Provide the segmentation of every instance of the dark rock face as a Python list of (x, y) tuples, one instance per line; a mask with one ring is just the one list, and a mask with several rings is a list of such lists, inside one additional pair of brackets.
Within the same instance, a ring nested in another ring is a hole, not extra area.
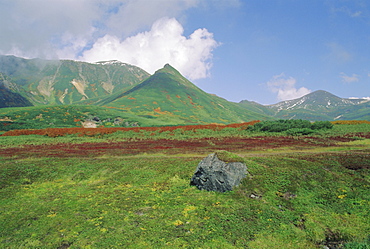
[(194, 185), (198, 187), (198, 189), (203, 189), (209, 191), (213, 191), (222, 192), (231, 191), (233, 187), (239, 185), (242, 179), (246, 176), (247, 172), (247, 168), (245, 164), (241, 162), (232, 162), (228, 163), (220, 160), (215, 153), (209, 155), (205, 158), (199, 163), (195, 172), (190, 182), (190, 185)]

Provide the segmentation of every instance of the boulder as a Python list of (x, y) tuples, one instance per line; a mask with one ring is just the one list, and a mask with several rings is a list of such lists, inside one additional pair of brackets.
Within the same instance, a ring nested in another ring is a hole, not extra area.
[[(247, 168), (242, 158), (235, 155), (237, 158), (229, 156), (233, 153), (228, 152), (223, 152), (222, 156), (225, 154), (230, 157), (221, 156), (218, 152), (209, 155), (201, 161), (198, 165), (192, 178), (191, 177), (190, 185), (195, 185), (198, 189), (202, 190), (222, 192), (231, 191), (235, 186), (239, 185), (242, 179), (246, 176), (247, 172)], [(238, 158), (242, 160), (237, 161)]]

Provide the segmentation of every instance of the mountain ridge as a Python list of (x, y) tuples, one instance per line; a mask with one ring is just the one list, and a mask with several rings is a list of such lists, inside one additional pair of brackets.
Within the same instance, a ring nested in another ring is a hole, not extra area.
[[(317, 90), (299, 98), (283, 101), (270, 105), (265, 105), (255, 104), (261, 113), (272, 115), (273, 117), (283, 119), (306, 119), (314, 121), (315, 120), (329, 120), (348, 119), (345, 117), (350, 116), (354, 119), (362, 118), (370, 119), (370, 113), (363, 110), (370, 102), (368, 99), (354, 98), (341, 98), (329, 92), (322, 90)], [(242, 101), (238, 103), (245, 108), (252, 109), (252, 104), (247, 101)], [(357, 109), (362, 109), (362, 114), (358, 116), (349, 114)]]
[(104, 96), (118, 90), (129, 89), (149, 76), (147, 72), (135, 66), (119, 62), (105, 62), (91, 63), (69, 60), (62, 60), (58, 61), (54, 60), (28, 59), (19, 58), (14, 56), (0, 56), (0, 71), (12, 79), (22, 90), (21, 94), (32, 102), (33, 105), (57, 104), (72, 104), (82, 100), (87, 99)]

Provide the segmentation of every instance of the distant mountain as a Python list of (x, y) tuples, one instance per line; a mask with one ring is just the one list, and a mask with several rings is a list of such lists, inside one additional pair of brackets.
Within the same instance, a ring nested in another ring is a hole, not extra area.
[(246, 110), (235, 103), (230, 102), (222, 98), (206, 93), (185, 78), (175, 69), (168, 64), (141, 83), (128, 91), (123, 91), (119, 94), (110, 96), (96, 104), (111, 108), (120, 108), (130, 112), (137, 113), (138, 115), (160, 119), (166, 119), (170, 122), (181, 123), (228, 123), (248, 121), (258, 119), (269, 119), (265, 115)]
[(274, 115), (274, 111), (264, 105), (258, 103), (253, 101), (243, 100), (239, 102), (238, 105), (250, 111), (251, 111), (269, 116), (273, 116)]
[[(300, 98), (280, 102), (276, 104), (264, 106), (258, 106), (261, 113), (268, 114), (276, 118), (283, 119), (295, 119), (318, 120), (337, 120), (360, 119), (369, 119), (370, 113), (370, 109), (368, 109), (370, 102), (364, 99), (349, 99), (341, 98), (323, 90), (319, 90), (308, 94)], [(245, 105), (243, 101), (238, 104), (241, 106)]]
[(0, 73), (0, 108), (7, 107), (17, 107), (32, 106), (32, 104), (26, 99), (28, 98), (23, 97), (19, 92), (18, 86), (10, 80), (7, 76)]
[(117, 61), (109, 61), (94, 63), (90, 63), (67, 60), (55, 60), (25, 59), (13, 56), (0, 56), (0, 72), (11, 78), (18, 88), (26, 94), (27, 99), (35, 105), (62, 104), (73, 104), (79, 101), (87, 99), (104, 97), (117, 91), (124, 90), (128, 90), (149, 76), (147, 72), (137, 67)]

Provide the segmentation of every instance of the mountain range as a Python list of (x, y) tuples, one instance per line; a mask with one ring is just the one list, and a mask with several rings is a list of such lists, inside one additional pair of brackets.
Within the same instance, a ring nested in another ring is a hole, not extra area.
[(263, 105), (246, 100), (237, 103), (231, 102), (212, 94), (206, 93), (181, 75), (175, 68), (168, 64), (151, 75), (141, 68), (117, 61), (108, 61), (92, 63), (68, 60), (55, 60), (25, 59), (13, 56), (6, 56), (0, 55), (0, 107), (40, 106), (61, 105), (94, 105), (136, 115), (141, 118), (156, 121), (155, 123), (172, 124), (207, 123), (230, 123), (254, 120), (283, 119), (330, 120), (353, 120), (357, 119), (370, 120), (370, 101), (363, 99), (344, 99), (322, 90), (316, 91), (297, 99), (280, 102), (272, 105)]
[(341, 98), (323, 90), (318, 90), (296, 99), (283, 101), (272, 105), (261, 105), (257, 103), (244, 100), (239, 103), (242, 106), (247, 109), (279, 119), (302, 119), (314, 121), (315, 120), (370, 120), (370, 103), (369, 99), (353, 99)]

